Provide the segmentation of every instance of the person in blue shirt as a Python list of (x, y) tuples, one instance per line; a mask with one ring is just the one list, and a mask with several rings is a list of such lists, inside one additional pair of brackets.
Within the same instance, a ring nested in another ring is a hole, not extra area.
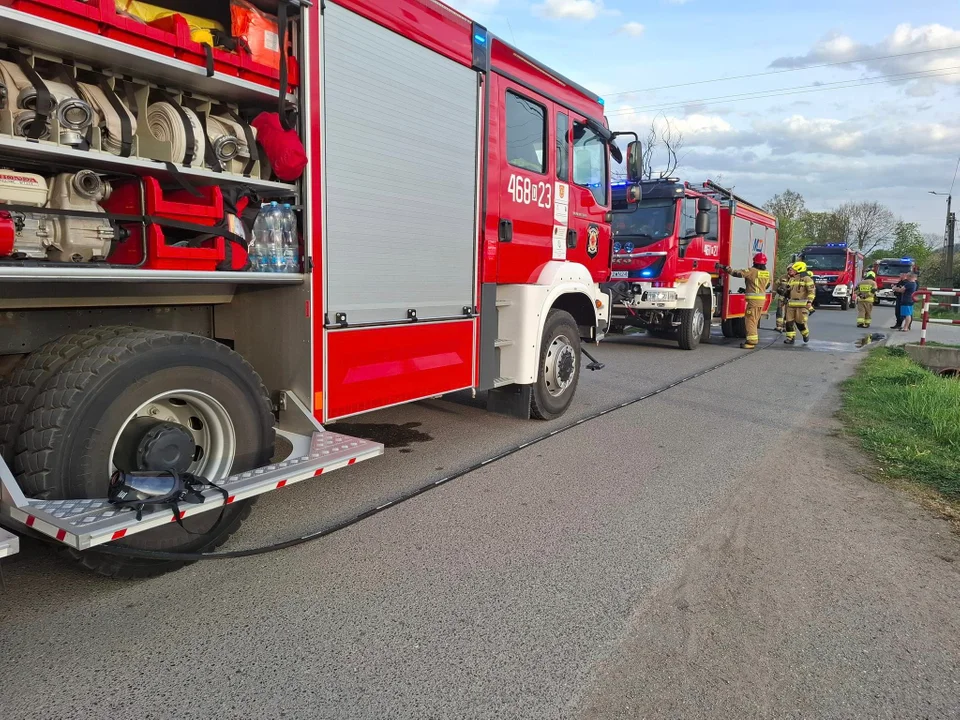
[(902, 287), (894, 288), (894, 292), (899, 294), (900, 313), (903, 320), (903, 324), (900, 330), (904, 332), (909, 331), (912, 325), (913, 313), (914, 293), (918, 290), (917, 275), (913, 273), (909, 273), (903, 283)]

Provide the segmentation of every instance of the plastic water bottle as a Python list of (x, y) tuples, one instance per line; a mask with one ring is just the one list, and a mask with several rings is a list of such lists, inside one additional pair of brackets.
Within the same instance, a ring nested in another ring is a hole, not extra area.
[(283, 255), (282, 234), (282, 210), (278, 203), (273, 201), (263, 210), (264, 220), (264, 272), (282, 272)]
[(252, 237), (248, 247), (248, 257), (251, 267), (251, 271), (257, 272), (261, 272), (265, 271), (264, 263), (265, 257), (265, 214), (262, 208), (255, 219), (252, 231)]
[(299, 247), (296, 215), (290, 204), (284, 204), (281, 211), (281, 225), (282, 255), (283, 259), (281, 271), (289, 273), (300, 273), (299, 254)]

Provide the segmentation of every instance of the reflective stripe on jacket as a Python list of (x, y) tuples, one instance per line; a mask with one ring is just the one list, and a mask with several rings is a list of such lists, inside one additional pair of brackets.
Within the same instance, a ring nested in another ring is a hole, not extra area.
[(874, 280), (866, 279), (860, 282), (857, 287), (856, 292), (860, 300), (873, 302), (874, 298), (874, 294), (877, 289), (877, 284)]
[(816, 292), (814, 281), (808, 274), (794, 276), (788, 280), (788, 303), (789, 307), (804, 307), (815, 300)]

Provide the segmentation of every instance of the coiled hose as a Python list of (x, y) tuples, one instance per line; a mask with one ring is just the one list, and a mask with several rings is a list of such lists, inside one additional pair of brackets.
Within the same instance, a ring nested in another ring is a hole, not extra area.
[[(165, 101), (153, 103), (147, 107), (147, 125), (151, 134), (156, 140), (170, 144), (172, 162), (182, 164), (187, 154), (187, 135), (179, 111), (170, 103)], [(194, 140), (191, 167), (199, 167), (203, 165), (205, 148), (204, 131), (197, 115), (188, 107), (180, 106), (191, 126)]]

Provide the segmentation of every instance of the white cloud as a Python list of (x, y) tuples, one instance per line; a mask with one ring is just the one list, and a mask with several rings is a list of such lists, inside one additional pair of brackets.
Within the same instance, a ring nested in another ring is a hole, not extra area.
[[(863, 69), (883, 75), (901, 75), (909, 73), (931, 72), (920, 80), (907, 79), (891, 80), (891, 84), (909, 84), (913, 95), (926, 95), (933, 84), (941, 83), (952, 85), (960, 84), (960, 73), (951, 70), (960, 65), (960, 50), (953, 49), (960, 45), (960, 31), (938, 24), (914, 27), (907, 22), (896, 27), (894, 32), (876, 44), (858, 43), (851, 36), (835, 33), (822, 37), (805, 55), (780, 57), (770, 64), (775, 68), (796, 68), (812, 65), (843, 62), (848, 69)], [(926, 86), (918, 91), (913, 87), (921, 84)]]
[(641, 37), (645, 31), (645, 26), (638, 22), (632, 21), (626, 23), (619, 28), (618, 32), (635, 38)]
[(604, 9), (603, 0), (546, 0), (542, 4), (533, 6), (533, 10), (538, 16), (554, 19), (568, 19), (591, 20), (597, 17)]

